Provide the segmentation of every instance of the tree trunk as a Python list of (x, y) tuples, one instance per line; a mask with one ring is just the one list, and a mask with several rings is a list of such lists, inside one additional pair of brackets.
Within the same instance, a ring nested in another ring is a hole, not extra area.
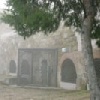
[(100, 94), (99, 94), (100, 92), (97, 81), (96, 74), (94, 66), (93, 57), (93, 52), (91, 44), (91, 38), (90, 36), (93, 24), (94, 16), (94, 8), (92, 4), (93, 3), (92, 0), (83, 0), (83, 2), (85, 10), (85, 15), (83, 24), (82, 28), (82, 32), (81, 36), (82, 40), (82, 48), (84, 57), (85, 65), (87, 73), (89, 83), (90, 89), (90, 100), (100, 100)]

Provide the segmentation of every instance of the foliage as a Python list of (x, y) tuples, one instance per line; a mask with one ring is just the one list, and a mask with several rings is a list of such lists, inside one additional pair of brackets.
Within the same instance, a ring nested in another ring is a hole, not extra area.
[(92, 38), (97, 40), (96, 43), (98, 46), (99, 48), (100, 46), (100, 22), (99, 21), (95, 21), (97, 22), (93, 22), (95, 23), (93, 29), (92, 34), (91, 32), (91, 36)]
[[(7, 23), (14, 27), (16, 31), (17, 30), (19, 34), (25, 37), (28, 37), (35, 33), (39, 31), (45, 31), (45, 33), (49, 32), (54, 31), (58, 28), (60, 21), (63, 20), (65, 21), (65, 25), (70, 26), (74, 26), (78, 28), (79, 29), (81, 29), (84, 17), (86, 17), (87, 16), (85, 10), (85, 6), (84, 8), (82, 0), (8, 0), (7, 3), (8, 9), (6, 9), (4, 14), (3, 15), (2, 20)], [(97, 43), (99, 47), (100, 45), (100, 27), (99, 20), (97, 21), (98, 18), (95, 18), (94, 21), (94, 25), (91, 31), (91, 37), (97, 39)], [(95, 16), (97, 15), (100, 10), (100, 2), (99, 0), (95, 0), (92, 2), (94, 2)]]
[(48, 32), (50, 32), (56, 30), (59, 24), (55, 18), (53, 18), (53, 13), (48, 12), (50, 13), (44, 11), (44, 9), (39, 9), (36, 3), (32, 2), (29, 2), (32, 0), (8, 0), (7, 3), (8, 9), (5, 10), (2, 17), (2, 21), (4, 21), (4, 22), (9, 24), (15, 28), (15, 30), (17, 30), (19, 35), (24, 36), (24, 38), (31, 36), (31, 35), (36, 33), (37, 32), (42, 30), (45, 31), (46, 34), (48, 30)]

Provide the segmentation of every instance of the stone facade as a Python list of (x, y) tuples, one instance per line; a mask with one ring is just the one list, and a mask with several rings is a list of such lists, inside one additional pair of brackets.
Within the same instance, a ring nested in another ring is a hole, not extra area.
[[(76, 73), (77, 73), (77, 77), (76, 81), (77, 85), (75, 86), (75, 90), (76, 88), (79, 89), (84, 88), (87, 83), (85, 82), (87, 81), (85, 68), (84, 65), (83, 59), (81, 51), (81, 37), (79, 33), (74, 33), (71, 28), (64, 27), (62, 23), (61, 24), (58, 29), (55, 33), (51, 33), (47, 35), (44, 35), (43, 32), (37, 33), (37, 34), (30, 37), (25, 40), (24, 41), (23, 37), (17, 35), (15, 31), (7, 25), (3, 23), (1, 23), (0, 26), (1, 31), (0, 40), (0, 48), (1, 46), (0, 53), (0, 69), (0, 74), (4, 74), (8, 75), (9, 71), (8, 70), (9, 68), (9, 64), (11, 60), (15, 60), (16, 64), (17, 67), (18, 65), (18, 48), (57, 48), (58, 50), (58, 69), (57, 74), (58, 86), (60, 86), (61, 78), (61, 68), (63, 61), (67, 59), (67, 58), (72, 60), (75, 65)], [(97, 48), (95, 44), (95, 40), (92, 41), (92, 42), (94, 50), (94, 58), (100, 58), (100, 51), (99, 49), (95, 49)], [(65, 48), (65, 50), (63, 53), (63, 49), (61, 48)]]
[[(87, 79), (86, 70), (84, 64), (83, 55), (81, 51), (73, 51), (75, 52), (65, 53), (63, 54), (59, 63), (59, 74), (60, 72), (59, 76), (60, 74), (59, 79), (60, 79), (59, 82), (60, 84), (61, 80), (61, 70), (63, 62), (67, 59), (71, 59), (75, 65), (75, 69), (77, 74), (76, 83), (76, 89), (86, 89)], [(100, 58), (100, 49), (94, 49), (93, 53), (94, 59), (99, 58)], [(67, 74), (67, 69), (66, 72)], [(65, 87), (66, 89), (66, 86)]]
[[(0, 70), (0, 73), (8, 73), (8, 69), (9, 63), (11, 60), (15, 60), (17, 66), (18, 62), (18, 48), (58, 48), (59, 54), (59, 60), (62, 55), (62, 48), (67, 48), (67, 50), (74, 51), (78, 50), (77, 49), (77, 39), (74, 35), (74, 34), (69, 28), (63, 27), (63, 25), (60, 26), (58, 30), (54, 33), (51, 33), (47, 35), (44, 35), (42, 32), (38, 33), (37, 34), (30, 37), (25, 40), (24, 41), (23, 37), (17, 35), (15, 31), (10, 27), (7, 25), (3, 23), (0, 24), (0, 29), (3, 29), (1, 30), (0, 41), (0, 48), (1, 46), (0, 53), (0, 65), (1, 63), (0, 69), (1, 69), (3, 70)], [(70, 40), (69, 38), (70, 36)], [(2, 67), (3, 65), (3, 68)]]

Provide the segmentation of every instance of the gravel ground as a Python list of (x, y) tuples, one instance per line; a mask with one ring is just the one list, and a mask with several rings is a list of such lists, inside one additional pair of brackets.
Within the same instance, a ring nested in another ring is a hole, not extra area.
[(86, 91), (70, 91), (59, 89), (51, 89), (41, 88), (43, 89), (39, 88), (25, 87), (16, 87), (8, 86), (1, 84), (0, 85), (0, 100), (89, 100), (89, 93)]

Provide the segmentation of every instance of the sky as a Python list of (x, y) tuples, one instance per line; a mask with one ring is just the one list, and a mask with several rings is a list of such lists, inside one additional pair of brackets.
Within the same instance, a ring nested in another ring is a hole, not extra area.
[(2, 9), (6, 8), (6, 4), (5, 6), (6, 0), (0, 0), (0, 9)]

